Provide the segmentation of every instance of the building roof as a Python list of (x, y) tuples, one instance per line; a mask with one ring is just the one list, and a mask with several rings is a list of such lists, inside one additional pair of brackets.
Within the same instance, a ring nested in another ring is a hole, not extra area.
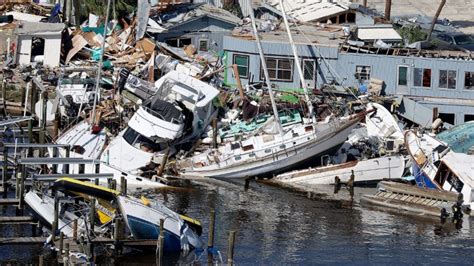
[[(336, 25), (326, 26), (301, 25), (295, 26), (294, 25), (290, 27), (295, 44), (306, 44), (310, 45), (317, 44), (328, 46), (338, 46), (346, 40), (341, 26)], [(272, 42), (289, 44), (289, 40), (287, 32), (282, 24), (280, 27), (275, 30), (266, 32), (259, 32), (260, 39), (264, 42)], [(252, 30), (249, 25), (244, 25), (246, 26), (236, 28), (232, 33), (232, 37), (238, 37), (248, 39), (254, 39)]]
[(184, 4), (174, 5), (172, 10), (167, 12), (160, 13), (159, 16), (152, 18), (164, 27), (168, 29), (173, 28), (205, 16), (209, 17), (232, 24), (237, 25), (242, 21), (236, 16), (229, 11), (206, 4), (199, 3), (197, 4)]
[(46, 18), (47, 17), (31, 14), (14, 11), (9, 11), (11, 12), (8, 12), (4, 15), (11, 15), (13, 16), (15, 20), (25, 21), (32, 22), (40, 22), (41, 20)]
[[(307, 22), (316, 21), (335, 15), (348, 11), (349, 7), (346, 1), (328, 0), (295, 0), (293, 1), (285, 1), (284, 5), (287, 15), (293, 18), (303, 22)], [(272, 6), (279, 10), (281, 10), (278, 0), (270, 0), (266, 3)]]
[(395, 29), (393, 29), (392, 25), (374, 25), (376, 26), (371, 26), (359, 27), (358, 30), (358, 36), (357, 34), (358, 39), (365, 41), (370, 40), (393, 40), (400, 41), (403, 39), (402, 38)]
[(53, 23), (33, 22), (29, 22), (24, 21), (20, 22), (17, 22), (17, 26), (15, 30), (15, 33), (19, 35), (38, 34), (46, 34), (44, 35), (53, 34), (60, 34), (63, 30), (65, 28), (65, 24), (61, 23)]

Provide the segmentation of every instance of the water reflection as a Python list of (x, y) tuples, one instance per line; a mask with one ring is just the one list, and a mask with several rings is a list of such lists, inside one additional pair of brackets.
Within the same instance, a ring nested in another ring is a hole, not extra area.
[[(252, 264), (363, 263), (385, 264), (418, 263), (463, 263), (473, 261), (474, 234), (471, 229), (473, 221), (465, 218), (459, 230), (447, 223), (441, 227), (439, 220), (425, 220), (363, 208), (358, 203), (361, 195), (374, 193), (374, 189), (356, 188), (354, 192), (354, 198), (352, 202), (348, 191), (343, 189), (337, 194), (333, 195), (333, 187), (316, 187), (311, 194), (297, 192), (253, 182), (247, 192), (244, 187), (244, 182), (231, 183), (218, 180), (194, 181), (189, 185), (179, 189), (155, 191), (147, 194), (148, 197), (163, 201), (169, 208), (201, 221), (204, 229), (203, 240), (207, 241), (207, 233), (210, 209), (216, 209), (215, 246), (219, 248), (225, 261), (229, 230), (237, 230), (237, 235), (234, 260), (238, 264)], [(114, 263), (129, 265), (150, 264), (155, 263), (155, 254), (151, 251), (121, 258)], [(189, 262), (197, 259), (204, 265), (207, 261), (207, 256), (192, 253), (185, 257), (166, 255), (166, 261), (171, 264)], [(19, 250), (10, 250), (10, 257), (14, 255)]]

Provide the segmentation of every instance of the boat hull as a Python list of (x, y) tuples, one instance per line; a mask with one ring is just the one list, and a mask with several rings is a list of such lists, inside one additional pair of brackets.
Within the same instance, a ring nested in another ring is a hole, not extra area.
[(314, 160), (318, 158), (341, 145), (346, 140), (348, 135), (357, 124), (358, 123), (354, 122), (336, 132), (317, 139), (313, 142), (303, 148), (287, 150), (286, 152), (281, 152), (272, 156), (265, 157), (261, 159), (257, 159), (241, 164), (235, 165), (228, 167), (223, 166), (208, 170), (196, 168), (192, 171), (188, 171), (183, 175), (188, 176), (200, 176), (222, 178), (242, 178), (252, 176), (268, 176), (280, 173), (308, 160)]
[(160, 233), (160, 228), (159, 223), (162, 218), (164, 221), (164, 235), (165, 237), (164, 250), (170, 252), (180, 251), (185, 243), (194, 248), (202, 248), (202, 243), (197, 234), (188, 227), (178, 214), (168, 209), (161, 204), (153, 207), (146, 206), (137, 200), (132, 199), (128, 197), (119, 196), (118, 198), (119, 206), (127, 224), (134, 238), (139, 239), (157, 239)]
[(354, 183), (374, 183), (386, 179), (400, 179), (403, 175), (405, 168), (405, 160), (403, 156), (390, 156), (362, 161), (358, 161), (350, 162), (339, 165), (333, 165), (290, 172), (275, 177), (275, 181), (284, 183), (293, 184), (324, 185), (330, 185), (335, 183), (335, 177), (338, 176), (341, 182), (346, 182), (350, 179), (353, 170), (355, 177)]

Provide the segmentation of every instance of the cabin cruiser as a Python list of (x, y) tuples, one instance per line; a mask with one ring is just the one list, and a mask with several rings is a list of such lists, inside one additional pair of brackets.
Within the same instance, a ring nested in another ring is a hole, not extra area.
[(214, 116), (212, 101), (219, 93), (217, 89), (206, 83), (179, 72), (172, 71), (155, 82), (156, 92), (154, 96), (144, 101), (130, 120), (127, 127), (113, 140), (102, 155), (101, 160), (107, 164), (117, 167), (127, 172), (139, 173), (138, 168), (145, 167), (150, 163), (160, 164), (167, 148), (173, 153), (176, 146), (191, 142), (202, 134)]

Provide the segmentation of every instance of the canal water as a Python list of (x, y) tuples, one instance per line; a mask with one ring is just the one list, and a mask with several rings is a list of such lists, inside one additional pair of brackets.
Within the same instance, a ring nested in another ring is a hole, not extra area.
[[(302, 193), (260, 183), (251, 182), (249, 190), (245, 190), (243, 182), (233, 183), (216, 180), (209, 181), (194, 181), (189, 185), (176, 189), (161, 190), (147, 193), (147, 197), (163, 201), (169, 208), (201, 221), (204, 229), (203, 240), (207, 243), (209, 215), (211, 208), (216, 210), (216, 218), (215, 245), (220, 251), (223, 260), (226, 261), (228, 236), (230, 230), (237, 230), (234, 259), (236, 264), (246, 265), (265, 264), (324, 264), (331, 263), (354, 264), (439, 264), (443, 263), (470, 264), (474, 261), (474, 224), (472, 220), (465, 219), (460, 230), (451, 225), (445, 225), (441, 228), (438, 221), (422, 219), (362, 208), (358, 203), (361, 194), (374, 193), (374, 188), (356, 188), (353, 201), (347, 191), (343, 189), (335, 197), (332, 193), (333, 187), (328, 187), (316, 193)], [(2, 247), (0, 253), (0, 261), (36, 262), (38, 250), (24, 247)], [(127, 265), (149, 265), (155, 263), (155, 252), (152, 250), (145, 253), (131, 254), (114, 261), (114, 264)], [(207, 264), (207, 255), (192, 252), (186, 256), (174, 255), (166, 255), (166, 264), (189, 263)], [(1, 227), (2, 237), (19, 233)]]

